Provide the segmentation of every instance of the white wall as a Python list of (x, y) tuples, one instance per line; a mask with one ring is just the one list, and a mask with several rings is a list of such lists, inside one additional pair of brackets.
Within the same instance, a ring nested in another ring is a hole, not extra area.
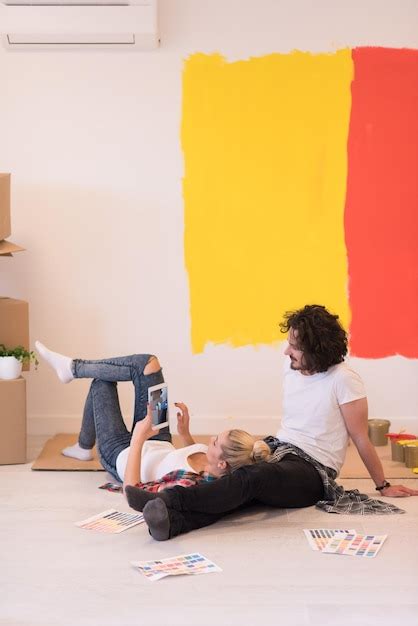
[[(161, 49), (148, 53), (61, 52), (11, 53), (0, 49), (0, 74), (3, 94), (0, 100), (0, 171), (12, 172), (12, 198), (13, 240), (28, 249), (12, 259), (0, 259), (0, 293), (30, 301), (31, 339), (39, 338), (52, 348), (72, 356), (94, 358), (137, 352), (157, 353), (163, 363), (172, 398), (189, 402), (195, 416), (196, 430), (204, 433), (221, 427), (224, 415), (257, 432), (273, 431), (281, 406), (281, 346), (233, 349), (223, 346), (209, 348), (203, 355), (192, 356), (190, 347), (188, 287), (183, 256), (182, 156), (180, 142), (182, 61), (193, 52), (221, 52), (231, 60), (295, 49), (322, 51), (365, 45), (418, 48), (418, 3), (414, 0), (348, 0), (256, 0), (160, 0)], [(369, 392), (371, 415), (395, 418), (401, 426), (418, 413), (418, 361), (396, 357), (374, 361), (355, 359), (351, 362), (364, 378)], [(88, 382), (79, 380), (63, 387), (44, 364), (37, 372), (28, 373), (29, 432), (50, 433), (77, 429)], [(127, 385), (122, 386), (123, 407), (130, 413), (132, 397)]]

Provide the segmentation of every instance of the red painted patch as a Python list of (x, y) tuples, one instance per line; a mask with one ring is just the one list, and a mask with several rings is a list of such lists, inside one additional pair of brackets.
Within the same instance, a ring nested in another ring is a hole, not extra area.
[(418, 50), (374, 48), (353, 49), (354, 79), (352, 86), (352, 107), (348, 146), (348, 174), (345, 219), (345, 227), (349, 276), (349, 297), (352, 314), (350, 349), (352, 355), (369, 358), (378, 358), (398, 354), (413, 358), (418, 358)]

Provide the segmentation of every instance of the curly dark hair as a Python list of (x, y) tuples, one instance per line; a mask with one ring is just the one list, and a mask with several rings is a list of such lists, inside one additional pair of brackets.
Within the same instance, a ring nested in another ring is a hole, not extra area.
[(324, 306), (312, 304), (295, 311), (289, 311), (285, 313), (283, 322), (279, 323), (281, 332), (287, 333), (292, 329), (297, 332), (297, 338), (298, 348), (303, 351), (303, 361), (306, 370), (311, 373), (327, 371), (329, 367), (342, 362), (347, 352), (347, 334), (339, 322), (339, 316), (331, 314)]

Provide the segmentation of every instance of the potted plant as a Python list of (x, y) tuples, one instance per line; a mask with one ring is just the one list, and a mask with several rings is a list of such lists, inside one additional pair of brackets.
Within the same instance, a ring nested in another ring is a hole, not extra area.
[(21, 373), (23, 364), (33, 362), (37, 368), (38, 361), (34, 352), (26, 350), (23, 346), (17, 346), (13, 348), (6, 348), (5, 344), (0, 344), (0, 379), (7, 380), (17, 379)]

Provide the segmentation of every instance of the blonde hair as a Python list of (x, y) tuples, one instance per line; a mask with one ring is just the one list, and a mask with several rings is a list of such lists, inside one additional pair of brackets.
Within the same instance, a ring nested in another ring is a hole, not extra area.
[(229, 469), (232, 472), (244, 465), (248, 465), (267, 460), (271, 455), (271, 451), (267, 443), (262, 440), (257, 440), (247, 432), (239, 429), (233, 429), (229, 431), (227, 438), (227, 443), (222, 445), (223, 459), (228, 463)]

